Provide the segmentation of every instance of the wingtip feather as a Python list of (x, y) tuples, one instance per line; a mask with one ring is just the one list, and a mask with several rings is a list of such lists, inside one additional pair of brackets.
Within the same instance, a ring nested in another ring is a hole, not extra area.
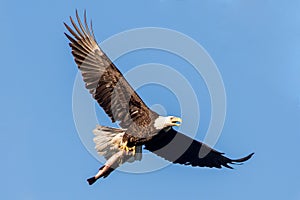
[(231, 160), (234, 162), (239, 163), (244, 162), (250, 159), (254, 154), (254, 152), (245, 157), (239, 159)]

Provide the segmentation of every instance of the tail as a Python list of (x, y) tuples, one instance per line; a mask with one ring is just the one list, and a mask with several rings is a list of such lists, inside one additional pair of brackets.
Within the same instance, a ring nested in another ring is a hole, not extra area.
[(141, 146), (136, 147), (136, 152), (133, 156), (133, 153), (120, 149), (122, 143), (123, 137), (126, 131), (125, 129), (121, 129), (113, 128), (102, 126), (98, 126), (93, 130), (94, 136), (95, 147), (99, 155), (104, 156), (107, 161), (106, 161), (105, 165), (100, 168), (98, 172), (95, 176), (88, 179), (87, 180), (90, 186), (94, 183), (100, 178), (105, 178), (113, 171), (122, 164), (126, 162), (132, 162), (136, 160), (141, 160), (142, 150)]
[[(94, 138), (95, 148), (100, 156), (104, 156), (107, 161), (111, 156), (112, 156), (117, 153), (120, 150), (119, 147), (122, 140), (124, 133), (125, 135), (126, 129), (113, 128), (104, 126), (97, 125), (97, 126), (93, 131), (93, 132), (95, 136)], [(128, 160), (128, 162), (132, 162), (136, 160), (141, 160), (142, 158), (142, 148), (141, 146), (137, 146), (135, 155), (132, 159)]]
[(95, 148), (100, 156), (104, 156), (107, 161), (112, 155), (113, 155), (119, 151), (119, 145), (122, 141), (123, 136), (126, 130), (122, 129), (113, 128), (102, 126), (97, 125), (96, 129), (92, 130), (95, 136), (94, 138)]

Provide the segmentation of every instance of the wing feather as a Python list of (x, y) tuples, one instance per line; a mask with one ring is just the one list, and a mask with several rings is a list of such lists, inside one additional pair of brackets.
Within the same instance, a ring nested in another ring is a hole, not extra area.
[[(92, 26), (92, 21), (89, 28), (86, 16), (86, 11), (84, 14), (84, 25), (81, 21), (77, 11), (76, 12), (77, 25), (71, 16), (70, 19), (73, 29), (68, 24), (64, 23), (70, 34), (65, 33), (66, 37), (69, 39), (72, 50), (72, 54), (76, 63), (82, 74), (86, 87), (113, 122), (118, 121), (122, 128), (127, 128), (131, 125), (133, 120), (138, 126), (144, 126), (148, 125), (151, 120), (151, 116), (154, 112), (149, 109), (128, 83), (118, 69), (101, 49), (98, 45), (94, 36), (94, 32)], [(145, 122), (149, 123), (145, 124)]]
[(145, 149), (149, 150), (157, 155), (162, 157), (171, 162), (186, 165), (196, 166), (203, 167), (210, 167), (221, 168), (222, 166), (233, 169), (229, 164), (241, 163), (251, 158), (253, 153), (243, 158), (237, 159), (231, 159), (224, 156), (224, 154), (213, 149), (201, 142), (195, 140), (171, 128), (168, 132), (162, 131), (151, 140), (145, 144)]

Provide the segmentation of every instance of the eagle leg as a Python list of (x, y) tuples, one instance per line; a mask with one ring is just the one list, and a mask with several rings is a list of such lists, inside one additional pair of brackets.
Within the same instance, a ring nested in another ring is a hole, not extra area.
[(108, 176), (112, 171), (120, 165), (119, 161), (125, 156), (126, 156), (126, 152), (124, 151), (119, 151), (119, 152), (115, 154), (107, 160), (107, 161), (104, 166), (101, 167), (98, 172), (95, 176), (88, 179), (87, 180), (89, 184), (90, 185), (91, 185), (95, 182), (100, 178), (102, 177), (104, 178)]
[(133, 156), (135, 155), (136, 151), (136, 147), (135, 146), (131, 147), (129, 147), (127, 146), (127, 142), (123, 143), (121, 143), (119, 147), (119, 149), (120, 149), (127, 152), (127, 153), (130, 152), (131, 152)]

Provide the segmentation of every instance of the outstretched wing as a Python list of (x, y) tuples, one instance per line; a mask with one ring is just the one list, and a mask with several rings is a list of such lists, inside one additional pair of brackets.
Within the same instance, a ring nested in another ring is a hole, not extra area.
[(74, 29), (64, 23), (66, 27), (72, 36), (65, 34), (70, 41), (69, 45), (72, 49), (72, 53), (75, 61), (82, 74), (86, 87), (113, 122), (118, 121), (122, 128), (127, 128), (134, 122), (135, 126), (146, 127), (151, 121), (151, 116), (154, 112), (149, 109), (125, 79), (121, 73), (108, 57), (101, 49), (98, 45), (95, 38), (91, 23), (90, 27), (88, 26), (86, 18), (86, 12), (84, 15), (84, 25), (82, 24), (77, 12), (76, 10), (76, 17), (79, 25), (78, 27), (70, 16), (70, 19)]
[(145, 149), (146, 149), (162, 157), (171, 162), (180, 164), (203, 167), (211, 167), (220, 168), (223, 166), (229, 168), (233, 168), (227, 164), (241, 163), (251, 158), (253, 153), (243, 158), (237, 159), (231, 159), (226, 157), (221, 153), (200, 142), (193, 139), (171, 128), (168, 132), (162, 131), (151, 140), (145, 144)]

